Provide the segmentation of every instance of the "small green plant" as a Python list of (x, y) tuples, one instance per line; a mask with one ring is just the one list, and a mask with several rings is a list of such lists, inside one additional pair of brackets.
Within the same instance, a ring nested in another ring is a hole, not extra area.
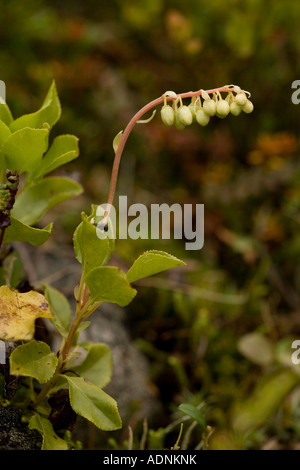
[[(53, 426), (51, 401), (59, 394), (64, 394), (74, 413), (85, 418), (102, 430), (116, 430), (122, 426), (116, 401), (102, 390), (110, 380), (112, 372), (112, 356), (107, 344), (80, 341), (80, 332), (89, 326), (89, 317), (104, 302), (111, 302), (123, 307), (129, 304), (137, 293), (131, 284), (138, 280), (186, 263), (165, 252), (150, 250), (141, 255), (126, 273), (116, 267), (107, 265), (114, 248), (113, 228), (110, 219), (110, 208), (113, 203), (120, 161), (127, 138), (136, 123), (145, 123), (152, 119), (140, 120), (144, 114), (158, 105), (162, 105), (161, 116), (163, 122), (181, 129), (195, 122), (205, 126), (213, 115), (223, 119), (231, 111), (235, 116), (242, 111), (251, 112), (253, 106), (247, 97), (248, 93), (233, 85), (205, 91), (182, 93), (167, 92), (141, 109), (115, 138), (113, 142), (115, 157), (106, 209), (100, 218), (96, 205), (92, 205), (90, 214), (81, 213), (81, 222), (75, 231), (73, 239), (75, 255), (82, 267), (82, 276), (74, 290), (76, 309), (73, 315), (69, 302), (61, 292), (49, 285), (44, 285), (44, 292), (19, 292), (17, 288), (20, 278), (20, 261), (18, 253), (7, 248), (11, 242), (23, 241), (38, 246), (46, 242), (51, 233), (52, 224), (42, 228), (35, 227), (43, 215), (58, 203), (81, 193), (82, 189), (78, 183), (66, 178), (48, 175), (54, 170), (78, 156), (78, 139), (70, 135), (57, 136), (48, 148), (50, 130), (59, 119), (61, 111), (56, 89), (53, 82), (42, 106), (37, 112), (14, 119), (6, 103), (0, 106), (0, 221), (1, 271), (0, 304), (1, 310), (0, 339), (6, 341), (23, 341), (10, 355), (10, 374), (21, 377), (19, 389), (11, 399), (11, 404), (21, 409), (30, 429), (35, 429), (42, 435), (42, 449), (63, 449), (78, 448), (64, 428), (57, 435)], [(47, 343), (34, 340), (34, 322), (39, 317), (49, 318), (61, 336), (61, 344), (58, 351), (52, 351)], [(183, 104), (185, 97), (192, 100), (188, 106)], [(99, 229), (107, 236), (97, 236)], [(222, 98), (221, 93), (227, 93), (226, 99)], [(4, 386), (1, 398), (5, 399)], [(84, 351), (84, 359), (79, 359)]]
[[(149, 429), (147, 419), (143, 419), (142, 427), (140, 435), (135, 434), (129, 425), (128, 430), (128, 438), (121, 445), (117, 443), (115, 439), (109, 438), (109, 445), (115, 450), (181, 450), (189, 450), (187, 449), (199, 450), (208, 448), (208, 441), (213, 431), (211, 427), (207, 425), (201, 409), (206, 405), (201, 402), (197, 407), (188, 403), (182, 403), (178, 408), (177, 417), (173, 419), (165, 428)], [(177, 437), (174, 445), (168, 445), (167, 440), (171, 443), (174, 435)], [(191, 443), (195, 440), (196, 444)]]

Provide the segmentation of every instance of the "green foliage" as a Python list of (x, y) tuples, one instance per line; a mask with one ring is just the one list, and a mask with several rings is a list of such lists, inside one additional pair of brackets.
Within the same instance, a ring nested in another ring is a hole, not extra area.
[(75, 231), (73, 239), (76, 256), (78, 260), (83, 266), (83, 271), (86, 275), (92, 269), (106, 264), (110, 257), (114, 247), (113, 239), (108, 236), (102, 239), (98, 238), (96, 226), (91, 223), (90, 218), (87, 217), (86, 214), (82, 213), (82, 221)]
[(258, 383), (252, 395), (242, 403), (236, 405), (236, 409), (233, 413), (232, 424), (233, 429), (240, 434), (244, 434), (254, 429), (261, 427), (278, 408), (282, 401), (295, 386), (299, 384), (300, 378), (293, 370), (284, 369), (277, 371), (271, 375), (264, 378)]
[(152, 250), (150, 250), (141, 255), (133, 264), (129, 270), (126, 275), (129, 282), (133, 282), (140, 279), (156, 274), (162, 271), (176, 267), (181, 265), (185, 265), (185, 263), (173, 256), (163, 252)]
[(179, 406), (179, 410), (186, 414), (187, 415), (193, 418), (196, 422), (200, 424), (205, 431), (206, 425), (206, 423), (204, 418), (202, 412), (193, 405), (192, 404), (184, 403)]
[(67, 178), (51, 177), (42, 179), (44, 175), (52, 171), (61, 165), (72, 160), (78, 156), (78, 139), (70, 135), (56, 136), (48, 152), (49, 136), (50, 130), (59, 119), (61, 114), (60, 104), (57, 93), (55, 83), (53, 82), (41, 108), (35, 113), (24, 115), (14, 120), (7, 104), (0, 104), (0, 177), (4, 182), (4, 173), (7, 168), (12, 172), (16, 171), (19, 175), (25, 172), (24, 187), (17, 195), (12, 208), (10, 208), (11, 215), (9, 225), (4, 234), (3, 243), (7, 243), (15, 241), (22, 241), (38, 246), (44, 243), (49, 238), (52, 228), (52, 223), (43, 229), (33, 227), (46, 212), (61, 202), (82, 192), (81, 185)]
[(102, 266), (95, 268), (88, 272), (84, 279), (90, 291), (92, 302), (112, 302), (122, 306), (127, 306), (136, 295), (136, 290), (132, 288), (127, 280), (125, 273), (116, 267), (108, 266)]
[(50, 310), (54, 317), (52, 321), (59, 332), (63, 337), (67, 337), (71, 322), (72, 314), (71, 308), (69, 303), (65, 296), (59, 291), (51, 286), (45, 284), (44, 289), (44, 293), (49, 305)]
[[(21, 395), (28, 405), (29, 427), (38, 431), (42, 436), (42, 450), (63, 450), (76, 447), (70, 438), (65, 440), (57, 435), (52, 425), (47, 402), (49, 397), (67, 387), (69, 402), (75, 413), (87, 419), (101, 430), (108, 431), (120, 429), (122, 425), (116, 401), (101, 389), (110, 382), (112, 374), (112, 355), (109, 347), (103, 343), (79, 342), (80, 332), (89, 326), (90, 322), (84, 321), (103, 302), (111, 302), (125, 307), (137, 294), (129, 282), (184, 264), (176, 258), (164, 252), (149, 251), (138, 258), (126, 275), (120, 268), (106, 265), (114, 249), (114, 236), (110, 222), (105, 236), (99, 236), (98, 219), (105, 215), (92, 204), (92, 212), (89, 218), (82, 212), (82, 221), (74, 232), (73, 241), (76, 258), (82, 265), (81, 280), (74, 290), (76, 309), (74, 316), (68, 300), (61, 292), (49, 285), (43, 285), (45, 297), (34, 291), (23, 293), (11, 289), (6, 285), (0, 287), (2, 294), (1, 303), (3, 322), (1, 336), (5, 339), (29, 339), (33, 337), (35, 319), (41, 316), (49, 318), (61, 337), (61, 345), (56, 355), (45, 342), (33, 340), (26, 342), (14, 349), (10, 356), (10, 373), (31, 380), (29, 389), (22, 385), (16, 395), (15, 404)], [(52, 228), (52, 223), (43, 229), (33, 227), (46, 212), (64, 200), (79, 194), (82, 190), (79, 184), (65, 177), (53, 176), (44, 176), (78, 156), (78, 139), (70, 135), (57, 136), (47, 152), (49, 131), (62, 114), (54, 82), (52, 84), (42, 107), (36, 112), (11, 121), (6, 106), (2, 114), (4, 121), (0, 121), (0, 138), (3, 175), (5, 171), (7, 182), (1, 185), (1, 208), (2, 214), (1, 243), (20, 241), (39, 246), (48, 239)], [(9, 278), (4, 262), (3, 277), (11, 285), (14, 262), (12, 258)], [(22, 190), (17, 193), (18, 178), (21, 173), (26, 173)], [(36, 395), (34, 381), (44, 385)], [(82, 360), (79, 350), (86, 353)], [(74, 377), (69, 374), (79, 375)]]
[(64, 376), (69, 383), (70, 399), (71, 406), (77, 413), (90, 421), (102, 430), (109, 431), (119, 429), (122, 425), (115, 400), (108, 395), (96, 385), (87, 382), (81, 377), (72, 377)]
[(49, 346), (43, 342), (31, 341), (19, 346), (13, 351), (10, 357), (10, 369), (12, 374), (17, 375), (32, 377), (39, 381), (41, 383), (45, 383), (51, 379), (55, 371), (58, 361), (56, 355), (51, 350)]
[(0, 115), (1, 125), (0, 123), (1, 131), (1, 145), (4, 140), (4, 138), (7, 138), (11, 133), (9, 129), (9, 126), (13, 120), (13, 118), (10, 110), (7, 104), (1, 104), (0, 107)]
[(49, 128), (47, 124), (45, 124), (45, 129), (37, 129), (26, 127), (22, 129), (18, 130), (13, 133), (2, 143), (1, 150), (2, 155), (4, 156), (6, 167), (13, 170), (19, 170), (20, 173), (33, 171), (38, 166), (41, 164), (42, 158), (48, 146)]
[(31, 418), (28, 425), (30, 429), (36, 429), (42, 436), (42, 450), (68, 450), (68, 444), (54, 432), (53, 427), (49, 420), (39, 415), (35, 414)]
[(112, 375), (112, 354), (110, 349), (107, 344), (101, 343), (96, 343), (86, 342), (80, 344), (80, 347), (87, 350), (87, 354), (84, 360), (78, 365), (73, 366), (73, 370), (81, 376), (88, 381), (101, 388), (103, 388), (110, 382)]
[(79, 153), (78, 143), (78, 139), (74, 136), (70, 135), (62, 135), (55, 138), (50, 148), (47, 152), (42, 160), (40, 165), (35, 167), (32, 176), (32, 180), (43, 176), (51, 172), (60, 166), (69, 162), (78, 157)]
[[(252, 91), (255, 113), (249, 116), (230, 116), (222, 123), (211, 118), (210, 125), (202, 129), (193, 125), (180, 134), (154, 122), (149, 125), (149, 133), (137, 132), (129, 142), (120, 189), (129, 188), (133, 198), (147, 197), (149, 203), (156, 202), (159, 194), (172, 203), (201, 202), (205, 204), (205, 245), (201, 252), (186, 253), (179, 242), (143, 241), (134, 244), (120, 240), (117, 255), (130, 266), (142, 250), (169, 250), (187, 261), (188, 268), (179, 274), (149, 278), (127, 310), (126, 318), (131, 334), (149, 359), (151, 366), (149, 381), (160, 393), (159, 398), (167, 416), (160, 415), (156, 423), (158, 429), (172, 420), (168, 412), (199, 393), (208, 403), (205, 413), (206, 421), (217, 430), (226, 428), (233, 405), (251, 396), (256, 384), (271, 371), (279, 367), (276, 351), (286, 340), (285, 365), (291, 366), (291, 342), (298, 337), (299, 283), (299, 160), (298, 139), (299, 107), (290, 103), (291, 83), (300, 75), (298, 30), (300, 7), (295, 1), (272, 0), (267, 3), (249, 0), (231, 3), (229, 8), (222, 0), (174, 2), (144, 2), (112, 0), (108, 3), (87, 1), (81, 9), (73, 2), (46, 4), (45, 0), (27, 2), (26, 7), (13, 0), (1, 6), (1, 34), (6, 47), (1, 50), (1, 62), (6, 64), (1, 77), (7, 83), (7, 94), (13, 114), (20, 115), (27, 109), (39, 109), (40, 99), (53, 76), (57, 80), (65, 111), (50, 134), (65, 133), (67, 128), (79, 136), (84, 155), (72, 168), (83, 170), (87, 195), (102, 202), (106, 196), (108, 174), (111, 170), (111, 141), (117, 129), (124, 129), (124, 113), (134, 113), (144, 99), (152, 99), (168, 89), (181, 90), (235, 82)], [(300, 440), (297, 389), (294, 393), (286, 395), (271, 414), (265, 415), (258, 428), (246, 436), (223, 434), (223, 444), (233, 448), (293, 448)], [(16, 287), (22, 279), (20, 259), (12, 255), (3, 260), (0, 277), (11, 281), (10, 287)], [(13, 117), (7, 105), (0, 105), (0, 143), (8, 138)], [(168, 358), (175, 356), (186, 376), (184, 383)], [(263, 354), (263, 342), (248, 341), (253, 333), (269, 345)], [(62, 157), (75, 150), (62, 149)], [(209, 75), (206, 68), (198, 64), (209, 64)], [(4, 233), (8, 238), (10, 227)]]
[(253, 333), (249, 333), (241, 337), (238, 344), (238, 348), (240, 352), (252, 362), (263, 366), (267, 366), (272, 364), (274, 360), (274, 348), (271, 341), (267, 339), (264, 335), (255, 332)]
[(3, 243), (7, 243), (15, 241), (20, 241), (29, 243), (35, 246), (39, 246), (47, 241), (51, 233), (53, 225), (52, 223), (42, 229), (39, 229), (26, 224), (19, 220), (13, 217), (10, 217), (11, 222), (10, 226), (6, 229), (3, 241)]
[(61, 115), (61, 108), (56, 88), (55, 83), (53, 82), (48, 92), (43, 104), (39, 110), (35, 113), (27, 114), (13, 121), (10, 125), (10, 130), (14, 133), (25, 128), (42, 129), (46, 123), (50, 130), (57, 121), (58, 121)]
[(0, 278), (3, 284), (7, 285), (11, 288), (15, 288), (24, 279), (25, 275), (24, 267), (19, 253), (15, 250), (12, 250), (12, 252), (6, 256), (2, 263), (0, 270)]
[(33, 183), (22, 191), (17, 199), (14, 207), (12, 211), (13, 216), (25, 224), (32, 225), (38, 222), (45, 213), (56, 205), (65, 200), (80, 194), (82, 190), (80, 184), (67, 178), (61, 177), (47, 177), (37, 183)]

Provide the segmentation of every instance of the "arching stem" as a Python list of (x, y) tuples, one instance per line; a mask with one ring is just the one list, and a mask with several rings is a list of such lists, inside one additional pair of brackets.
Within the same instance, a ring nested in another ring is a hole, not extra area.
[[(140, 120), (142, 116), (155, 107), (168, 101), (172, 101), (175, 99), (171, 96), (167, 96), (163, 95), (162, 96), (150, 102), (138, 111), (132, 118), (129, 122), (124, 131), (120, 140), (117, 150), (116, 149), (113, 165), (107, 202), (107, 208), (102, 221), (102, 226), (106, 225), (109, 218), (111, 206), (113, 205), (117, 182), (120, 164), (121, 159), (126, 142), (132, 130), (136, 123)], [(201, 96), (203, 90), (199, 90), (194, 92), (188, 92), (177, 94), (177, 98), (181, 99), (185, 98)], [(209, 90), (205, 90), (207, 94), (212, 94), (218, 92), (229, 92), (233, 90), (232, 86), (225, 86)]]

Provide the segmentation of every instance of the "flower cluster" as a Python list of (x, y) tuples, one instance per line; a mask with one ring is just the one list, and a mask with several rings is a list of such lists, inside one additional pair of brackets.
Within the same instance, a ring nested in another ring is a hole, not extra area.
[[(177, 129), (182, 129), (186, 126), (191, 125), (194, 121), (202, 126), (206, 126), (209, 122), (212, 116), (216, 116), (223, 119), (230, 113), (237, 117), (241, 112), (250, 113), (254, 110), (253, 104), (249, 99), (250, 93), (242, 90), (236, 86), (229, 86), (226, 98), (224, 99), (219, 91), (213, 92), (211, 97), (205, 90), (200, 90), (199, 95), (193, 96), (190, 105), (184, 105), (181, 96), (177, 96), (174, 92), (169, 91), (164, 94), (164, 104), (161, 110), (161, 116), (163, 123), (169, 126), (175, 125)], [(172, 106), (167, 103), (167, 98), (171, 98), (172, 102)]]

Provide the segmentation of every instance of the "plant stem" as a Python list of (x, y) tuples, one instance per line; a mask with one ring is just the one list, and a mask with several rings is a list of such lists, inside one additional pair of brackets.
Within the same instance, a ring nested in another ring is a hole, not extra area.
[(61, 369), (62, 369), (64, 365), (69, 352), (73, 342), (74, 338), (75, 335), (82, 320), (82, 315), (76, 315), (74, 321), (72, 324), (62, 350), (60, 356), (62, 362), (61, 365)]
[(77, 315), (74, 320), (69, 331), (69, 333), (64, 343), (61, 353), (59, 354), (57, 366), (53, 376), (50, 381), (45, 384), (38, 396), (34, 404), (34, 408), (37, 408), (46, 397), (48, 393), (53, 387), (57, 381), (62, 372), (70, 349), (72, 345), (73, 340), (79, 325), (82, 319), (81, 315)]
[(91, 304), (89, 300), (84, 306), (83, 301), (84, 290), (83, 288), (84, 284), (82, 275), (80, 282), (78, 300), (74, 320), (69, 330), (68, 335), (62, 342), (59, 352), (58, 359), (58, 363), (53, 376), (50, 381), (46, 383), (37, 397), (33, 407), (36, 408), (39, 406), (46, 397), (48, 393), (53, 387), (57, 381), (63, 370), (76, 333), (80, 324), (85, 317), (85, 316)]
[(61, 372), (60, 369), (60, 365), (58, 365), (54, 374), (51, 380), (47, 383), (46, 383), (37, 397), (35, 403), (33, 404), (33, 408), (37, 408), (42, 402), (46, 397), (48, 393), (55, 384), (59, 377)]

